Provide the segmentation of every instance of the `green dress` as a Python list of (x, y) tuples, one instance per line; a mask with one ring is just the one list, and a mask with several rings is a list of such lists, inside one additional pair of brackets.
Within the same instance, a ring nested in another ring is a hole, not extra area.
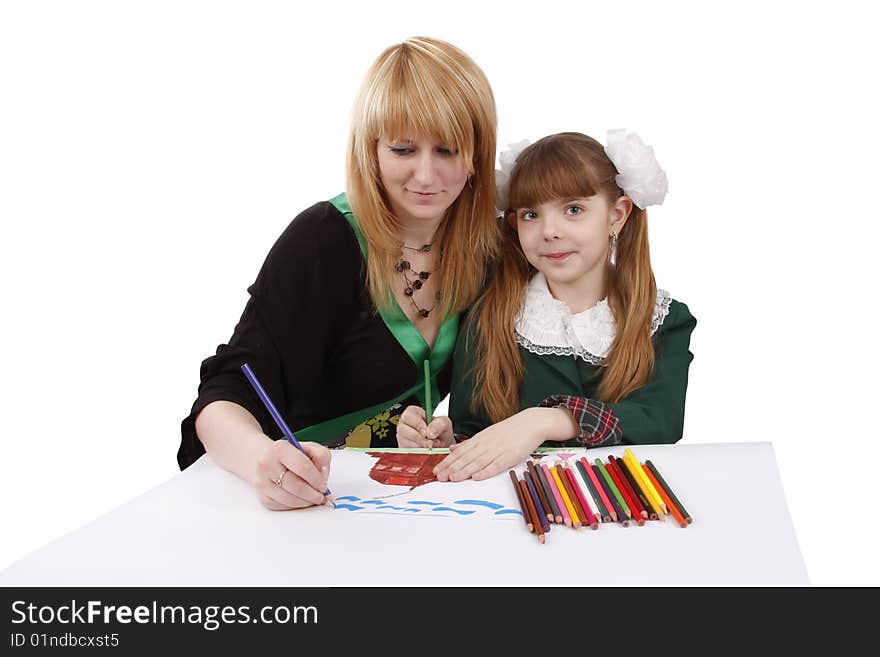
[[(622, 442), (632, 444), (675, 443), (682, 438), (689, 365), (694, 356), (689, 350), (690, 336), (697, 322), (686, 305), (671, 298), (661, 289), (655, 309), (653, 339), (655, 350), (655, 365), (652, 377), (647, 384), (616, 403), (607, 404), (619, 421), (622, 432)], [(602, 321), (588, 321), (579, 326), (582, 339), (565, 340), (571, 334), (561, 328), (554, 333), (552, 317), (557, 312), (561, 322), (565, 321), (565, 308), (553, 307), (553, 301), (543, 301), (550, 305), (532, 310), (532, 317), (552, 328), (542, 334), (540, 329), (520, 333), (522, 315), (528, 315), (525, 309), (517, 320), (517, 340), (525, 371), (519, 395), (519, 410), (540, 405), (550, 395), (571, 395), (595, 400), (604, 360), (601, 354), (592, 353), (584, 344), (606, 346), (613, 337), (613, 326), (605, 328), (604, 341), (589, 335), (589, 329), (603, 330)], [(471, 437), (492, 423), (482, 414), (472, 412), (473, 380), (472, 372), (474, 336), (468, 322), (459, 337), (454, 354), (450, 411), (455, 433)], [(547, 442), (546, 447), (577, 443)]]

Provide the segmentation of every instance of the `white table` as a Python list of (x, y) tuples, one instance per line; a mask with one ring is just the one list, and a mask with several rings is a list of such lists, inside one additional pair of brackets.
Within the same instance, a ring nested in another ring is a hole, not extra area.
[[(640, 460), (652, 459), (695, 520), (684, 530), (672, 521), (576, 530), (554, 525), (544, 546), (526, 532), (523, 523), (498, 520), (468, 523), (456, 518), (372, 514), (364, 515), (324, 507), (284, 513), (265, 511), (248, 485), (218, 467), (207, 455), (171, 480), (14, 563), (0, 574), (0, 586), (245, 586), (376, 586), (647, 585), (800, 586), (810, 584), (786, 503), (771, 443), (641, 446), (633, 448)], [(622, 456), (623, 448), (592, 449), (591, 454), (606, 460), (608, 453)]]

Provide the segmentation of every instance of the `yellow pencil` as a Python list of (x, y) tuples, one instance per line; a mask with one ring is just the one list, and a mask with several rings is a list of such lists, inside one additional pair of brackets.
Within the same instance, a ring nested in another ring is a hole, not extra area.
[(629, 457), (631, 466), (635, 472), (635, 476), (639, 476), (639, 481), (643, 483), (647, 494), (651, 497), (655, 505), (661, 510), (663, 514), (667, 514), (668, 511), (662, 499), (644, 472), (641, 465), (638, 460), (629, 448), (625, 448), (625, 458)]
[(568, 495), (565, 487), (560, 478), (558, 473), (555, 468), (551, 466), (549, 470), (555, 481), (559, 490), (560, 495), (571, 517), (573, 527), (578, 528), (581, 526), (578, 515)]
[(619, 459), (635, 481), (639, 489), (650, 507), (649, 511), (653, 511), (659, 520), (664, 520), (663, 512), (659, 507), (650, 491), (646, 489), (642, 479), (639, 475), (640, 469), (633, 466), (633, 462), (628, 455), (624, 455), (624, 457)]
[(645, 475), (638, 460), (631, 451), (627, 449), (624, 459), (634, 477), (638, 480), (644, 491), (646, 496), (651, 503), (660, 520), (665, 520), (664, 514), (668, 513), (667, 509), (658, 494)]

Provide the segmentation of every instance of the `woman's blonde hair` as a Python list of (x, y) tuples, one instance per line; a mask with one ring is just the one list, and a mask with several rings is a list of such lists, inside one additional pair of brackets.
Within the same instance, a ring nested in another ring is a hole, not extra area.
[(465, 53), (448, 43), (433, 38), (415, 37), (385, 49), (369, 69), (355, 104), (348, 149), (346, 190), (349, 202), (367, 243), (367, 278), (373, 303), (378, 308), (392, 308), (391, 281), (400, 253), (399, 223), (381, 186), (376, 143), (381, 137), (399, 138), (410, 132), (439, 140), (461, 154), (471, 176), (460, 195), (447, 211), (434, 238), (444, 245), (443, 264), (438, 273), (438, 289), (444, 290), (444, 313), (456, 313), (470, 306), (484, 285), (485, 267), (497, 248), (497, 229), (494, 206), (494, 170), (496, 150), (496, 113), (493, 93), (484, 73)]
[[(473, 411), (485, 413), (494, 423), (517, 413), (524, 369), (514, 332), (514, 317), (521, 308), (529, 279), (535, 272), (522, 251), (516, 231), (504, 220), (497, 267), (491, 281), (472, 312), (476, 337), (476, 356), (474, 364), (475, 393), (472, 401)], [(617, 334), (602, 367), (598, 395), (601, 401), (616, 402), (647, 383), (654, 367), (654, 352), (651, 336), (651, 326), (656, 298), (656, 285), (650, 261), (646, 213), (634, 205), (618, 237), (616, 264), (606, 268), (607, 299), (617, 325)], [(561, 133), (546, 137), (525, 149), (518, 157), (511, 173), (508, 215), (517, 208), (530, 207), (555, 199), (588, 197), (601, 193), (611, 205), (624, 194), (614, 179), (618, 172), (599, 142), (581, 133)]]

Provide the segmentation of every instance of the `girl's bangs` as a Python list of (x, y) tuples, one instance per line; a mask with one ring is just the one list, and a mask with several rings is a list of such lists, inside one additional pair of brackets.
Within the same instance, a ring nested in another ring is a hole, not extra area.
[(575, 153), (557, 146), (542, 149), (542, 144), (537, 144), (520, 154), (511, 182), (510, 195), (510, 206), (515, 209), (537, 205), (556, 199), (587, 198), (596, 194), (600, 188), (599, 182), (590, 166)]

